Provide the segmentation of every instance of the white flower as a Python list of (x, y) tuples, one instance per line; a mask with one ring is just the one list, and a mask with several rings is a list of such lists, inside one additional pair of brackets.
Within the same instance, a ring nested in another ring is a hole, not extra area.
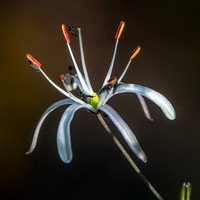
[[(49, 79), (48, 77), (41, 68), (41, 64), (35, 59), (31, 55), (27, 54), (27, 57), (32, 67), (41, 72), (44, 76), (53, 86), (68, 98), (59, 101), (50, 106), (43, 114), (35, 130), (31, 146), (27, 154), (31, 153), (34, 149), (36, 145), (40, 129), (45, 119), (52, 111), (61, 106), (66, 105), (70, 105), (65, 111), (62, 116), (59, 123), (57, 135), (57, 146), (59, 155), (63, 162), (68, 163), (72, 160), (72, 154), (70, 134), (70, 124), (76, 111), (82, 108), (88, 110), (92, 113), (97, 114), (102, 111), (109, 117), (118, 129), (131, 149), (142, 161), (146, 162), (146, 156), (139, 144), (135, 136), (129, 127), (113, 108), (106, 104), (109, 99), (116, 94), (125, 93), (135, 93), (138, 97), (147, 118), (152, 120), (145, 102), (143, 96), (149, 99), (159, 106), (167, 118), (171, 120), (175, 119), (175, 110), (169, 101), (161, 94), (149, 88), (140, 85), (132, 84), (125, 84), (121, 82), (126, 72), (134, 57), (141, 51), (139, 46), (132, 52), (128, 63), (119, 79), (115, 77), (111, 79), (111, 75), (115, 59), (119, 39), (125, 24), (121, 22), (115, 36), (116, 42), (113, 57), (108, 72), (101, 88), (97, 93), (94, 92), (90, 83), (86, 67), (82, 42), (81, 31), (78, 27), (78, 35), (80, 47), (82, 65), (83, 69), (83, 75), (80, 71), (72, 52), (70, 45), (70, 39), (65, 27), (65, 25), (62, 25), (62, 30), (66, 40), (68, 49), (72, 59), (76, 73), (74, 76), (71, 74), (61, 75), (60, 77), (65, 87), (66, 91), (62, 89)], [(78, 94), (74, 94), (73, 91), (78, 86), (79, 90)]]

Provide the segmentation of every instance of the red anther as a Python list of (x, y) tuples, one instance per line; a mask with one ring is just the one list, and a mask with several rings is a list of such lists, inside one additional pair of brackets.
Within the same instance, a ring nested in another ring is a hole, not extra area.
[(65, 38), (68, 44), (69, 42), (70, 44), (70, 39), (66, 29), (66, 27), (63, 23), (62, 28), (62, 30)]
[(29, 54), (26, 55), (26, 56), (32, 67), (36, 68), (40, 68), (41, 66), (41, 64), (34, 58)]
[(122, 20), (121, 22), (116, 33), (115, 38), (115, 39), (119, 39), (120, 36), (122, 32), (125, 25), (125, 24)]
[(132, 53), (129, 59), (132, 60), (139, 52), (141, 48), (140, 46), (137, 46)]
[(60, 76), (60, 80), (64, 83), (66, 83), (66, 79), (64, 75), (62, 73)]

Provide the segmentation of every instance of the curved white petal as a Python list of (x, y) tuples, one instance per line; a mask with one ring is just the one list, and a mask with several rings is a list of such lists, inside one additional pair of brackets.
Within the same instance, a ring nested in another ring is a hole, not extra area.
[(59, 123), (59, 125), (57, 135), (57, 146), (59, 155), (61, 159), (64, 163), (68, 163), (71, 161), (72, 157), (71, 141), (70, 130), (70, 125), (71, 121), (73, 118), (74, 114), (77, 110), (81, 108), (85, 108), (92, 111), (94, 110), (92, 106), (88, 104), (82, 104), (74, 103), (70, 106), (69, 106), (63, 114)]
[(99, 108), (101, 110), (106, 113), (118, 129), (124, 138), (131, 149), (137, 156), (140, 159), (144, 162), (146, 162), (147, 161), (146, 156), (139, 144), (135, 136), (131, 130), (125, 122), (118, 114), (113, 108), (106, 104), (105, 105)]
[(153, 121), (153, 119), (150, 114), (149, 110), (145, 101), (143, 97), (144, 96), (139, 95), (141, 94), (136, 94), (140, 103), (144, 113), (148, 120), (149, 119), (151, 121)]
[[(119, 85), (116, 90), (115, 94), (124, 93), (135, 93), (143, 96), (149, 99), (159, 106), (167, 118), (171, 120), (175, 119), (176, 115), (175, 111), (172, 105), (167, 98), (166, 98), (161, 94), (151, 89), (150, 88), (135, 84), (122, 84), (124, 85)], [(111, 97), (110, 95), (109, 99)]]
[(65, 99), (61, 100), (53, 104), (44, 112), (39, 121), (36, 127), (32, 141), (29, 151), (26, 152), (26, 154), (29, 154), (33, 152), (36, 146), (38, 137), (39, 135), (40, 129), (43, 123), (46, 118), (52, 111), (61, 106), (69, 104), (72, 104), (74, 101), (70, 99)]
[(105, 90), (101, 95), (100, 93), (99, 99), (98, 108), (105, 104), (109, 98), (111, 98), (113, 96), (113, 92), (111, 91)]

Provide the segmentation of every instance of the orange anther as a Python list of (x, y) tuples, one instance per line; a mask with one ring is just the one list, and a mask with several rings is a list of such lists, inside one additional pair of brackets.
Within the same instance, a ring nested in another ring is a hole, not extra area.
[(32, 67), (36, 69), (41, 67), (41, 64), (34, 58), (29, 54), (26, 55), (26, 56), (28, 60)]
[(141, 48), (139, 47), (141, 46), (137, 46), (132, 53), (129, 59), (132, 60), (139, 52)]
[(70, 44), (70, 39), (65, 26), (63, 23), (62, 28), (62, 30), (65, 38), (68, 44), (69, 42)]
[(66, 79), (64, 75), (62, 73), (60, 76), (60, 80), (64, 83), (66, 83)]
[(118, 40), (122, 32), (125, 25), (125, 24), (122, 20), (121, 22), (116, 33), (115, 38), (116, 39)]

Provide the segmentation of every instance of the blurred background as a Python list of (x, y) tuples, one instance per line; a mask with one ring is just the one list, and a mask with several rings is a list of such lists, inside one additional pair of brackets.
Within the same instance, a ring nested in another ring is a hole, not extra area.
[[(165, 199), (178, 199), (181, 185), (183, 181), (190, 181), (193, 187), (192, 199), (200, 199), (199, 188), (200, 170), (199, 123), (199, 75), (200, 53), (199, 44), (200, 26), (199, 1), (134, 1), (104, 0), (100, 1), (84, 0), (39, 0), (31, 1), (19, 0), (13, 1), (8, 0), (0, 2), (0, 33), (1, 37), (0, 60), (1, 101), (0, 106), (1, 111), (0, 120), (0, 199), (35, 199), (39, 198), (48, 199), (124, 199), (128, 200), (137, 199), (156, 199), (126, 160), (110, 138), (96, 117), (84, 110), (79, 110), (75, 115), (71, 125), (71, 131), (73, 154), (73, 160), (69, 165), (62, 163), (57, 153), (56, 140), (57, 129), (60, 118), (66, 107), (61, 107), (53, 112), (44, 122), (39, 137), (38, 144), (34, 152), (28, 156), (24, 153), (29, 149), (34, 131), (38, 121), (45, 109), (55, 102), (65, 97), (61, 94), (48, 83), (43, 76), (32, 69), (26, 59), (26, 54), (29, 53), (43, 65), (43, 69), (55, 83), (62, 87), (59, 79), (59, 75), (67, 72), (68, 65), (72, 64), (61, 29), (61, 24), (71, 24), (76, 28), (81, 26), (87, 67), (91, 82), (95, 91), (100, 88), (111, 61), (115, 43), (114, 37), (119, 24), (123, 20), (125, 24), (125, 28), (120, 39), (113, 74), (119, 77), (127, 63), (130, 54), (137, 45), (141, 45), (141, 52), (135, 59), (123, 80), (124, 82), (140, 84), (152, 88), (167, 97), (172, 103), (176, 111), (177, 117), (174, 121), (168, 120), (157, 106), (147, 99), (147, 103), (154, 121), (148, 121), (145, 117), (135, 95), (119, 95), (112, 98), (109, 103), (121, 116), (134, 132), (147, 156), (148, 161), (145, 165), (131, 152), (118, 131), (107, 118), (107, 123), (144, 174)], [(78, 63), (80, 64), (80, 54), (77, 38), (71, 37), (71, 46)]]

